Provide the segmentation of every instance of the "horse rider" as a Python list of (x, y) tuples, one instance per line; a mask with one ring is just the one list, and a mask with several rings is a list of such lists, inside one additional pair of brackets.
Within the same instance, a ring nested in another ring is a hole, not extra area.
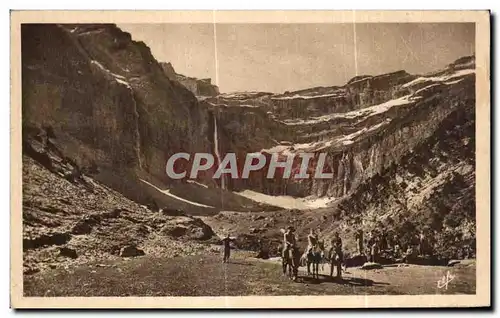
[(335, 247), (340, 249), (341, 251), (342, 249), (342, 239), (340, 237), (338, 232), (337, 231), (334, 235), (334, 237), (333, 242)]
[[(334, 260), (337, 268), (337, 277), (340, 278), (341, 276), (341, 265), (343, 261), (342, 243), (342, 239), (340, 237), (338, 232), (334, 233), (334, 237), (331, 242), (332, 245), (329, 252), (330, 257), (334, 258), (333, 257), (333, 253), (331, 252), (335, 251), (336, 256), (337, 255), (338, 259)], [(333, 266), (331, 269), (331, 276), (333, 273)]]
[(284, 240), (283, 257), (287, 257), (287, 252), (288, 254), (291, 249), (295, 249), (296, 247), (296, 240), (295, 233), (294, 235), (295, 229), (291, 226), (289, 226), (284, 234)]
[(309, 233), (307, 237), (308, 239), (308, 243), (307, 254), (308, 256), (313, 253), (313, 249), (314, 249), (318, 246), (319, 238), (317, 232), (316, 234), (312, 228), (311, 228)]

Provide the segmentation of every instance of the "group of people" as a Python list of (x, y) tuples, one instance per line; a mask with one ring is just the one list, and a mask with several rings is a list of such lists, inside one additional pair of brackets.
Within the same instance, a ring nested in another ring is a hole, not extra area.
[(417, 234), (405, 233), (404, 238), (394, 233), (370, 231), (367, 238), (365, 240), (363, 230), (358, 229), (355, 234), (355, 239), (357, 246), (357, 251), (359, 255), (366, 255), (371, 262), (377, 262), (381, 252), (389, 252), (395, 258), (415, 257), (419, 256), (432, 255), (433, 251), (433, 243), (432, 236), (427, 232), (422, 230)]
[[(402, 239), (396, 234), (389, 235), (387, 232), (382, 232), (370, 231), (366, 238), (362, 229), (355, 231), (355, 239), (357, 246), (357, 254), (366, 256), (369, 261), (378, 263), (380, 254), (389, 250), (393, 256), (397, 258), (402, 258), (410, 256), (423, 256), (432, 254), (432, 240), (429, 234), (422, 230), (418, 235), (412, 235), (408, 243), (404, 243)], [(343, 259), (343, 245), (339, 233), (335, 233), (331, 242), (330, 248), (325, 255), (330, 256), (334, 254), (339, 255), (341, 262)], [(284, 243), (283, 256), (293, 248), (297, 246), (295, 231), (294, 227), (288, 227), (284, 235)], [(307, 237), (308, 241), (308, 245), (306, 251), (307, 256), (320, 244), (319, 232), (311, 229)]]
[[(390, 231), (383, 231), (371, 230), (366, 233), (361, 229), (357, 229), (354, 233), (357, 255), (364, 256), (368, 261), (378, 263), (384, 258), (388, 257), (396, 261), (401, 260), (406, 261), (420, 257), (433, 256), (436, 252), (436, 240), (438, 240), (437, 234), (427, 230), (411, 233), (403, 233), (400, 235)], [(324, 241), (320, 240), (319, 232), (311, 229), (307, 237), (308, 244), (304, 256), (309, 257), (316, 250), (320, 248), (326, 258), (331, 260), (334, 254), (339, 262), (344, 262), (343, 243), (339, 233), (335, 233), (331, 242), (328, 252), (324, 250)], [(283, 258), (288, 257), (293, 249), (298, 249), (297, 240), (294, 227), (290, 226), (284, 232), (282, 247), (281, 251)], [(222, 241), (224, 248), (223, 263), (228, 262), (230, 255), (230, 244), (233, 240), (228, 233)], [(467, 246), (465, 257), (473, 254), (474, 241), (473, 247)]]
[[(297, 240), (295, 234), (295, 228), (291, 226), (287, 228), (284, 234), (283, 251), (283, 256), (287, 255), (292, 248), (297, 248)], [(318, 247), (320, 243), (319, 235), (318, 231), (313, 231), (315, 230), (311, 229), (307, 237), (308, 241), (308, 245), (306, 251), (306, 256), (310, 255), (314, 249)], [(331, 245), (327, 255), (333, 255), (333, 253), (341, 256), (343, 254), (342, 250), (342, 240), (340, 237), (339, 233), (335, 233), (333, 238), (330, 243)]]

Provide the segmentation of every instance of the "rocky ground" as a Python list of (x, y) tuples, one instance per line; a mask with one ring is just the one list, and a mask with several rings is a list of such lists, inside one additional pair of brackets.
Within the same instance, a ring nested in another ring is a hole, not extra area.
[(198, 218), (184, 215), (180, 211), (166, 209), (159, 211), (138, 204), (94, 180), (88, 175), (75, 173), (76, 167), (51, 151), (45, 153), (36, 147), (41, 145), (35, 141), (24, 145), (30, 155), (23, 155), (23, 227), (24, 273), (29, 274), (42, 270), (74, 266), (102, 259), (119, 259), (123, 257), (146, 255), (169, 257), (194, 254), (212, 249), (211, 243), (218, 243), (218, 239), (214, 234), (211, 228)]

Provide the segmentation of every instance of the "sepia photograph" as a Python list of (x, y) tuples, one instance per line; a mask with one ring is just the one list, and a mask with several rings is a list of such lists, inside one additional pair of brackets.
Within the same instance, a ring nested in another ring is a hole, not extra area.
[(83, 12), (15, 11), (11, 13), (12, 45), (12, 127), (11, 294), (14, 307), (258, 307), (262, 308), (407, 307), (469, 307), (490, 305), (490, 157), (489, 11), (420, 12), (351, 11), (297, 12), (234, 12), (201, 11), (186, 15), (181, 12)]

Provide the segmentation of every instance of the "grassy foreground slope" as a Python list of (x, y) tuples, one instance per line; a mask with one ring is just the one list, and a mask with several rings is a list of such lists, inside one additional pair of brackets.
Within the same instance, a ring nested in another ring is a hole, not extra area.
[[(24, 289), (25, 296), (233, 296), (256, 295), (349, 295), (446, 294), (475, 294), (475, 261), (456, 267), (421, 266), (391, 267), (367, 271), (355, 268), (348, 269), (342, 280), (330, 279), (326, 276), (320, 276), (320, 281), (315, 281), (305, 275), (305, 269), (301, 267), (299, 281), (294, 283), (282, 275), (279, 263), (248, 258), (247, 253), (238, 253), (229, 264), (222, 264), (220, 256), (211, 254), (172, 258), (172, 259), (149, 257), (150, 256), (103, 264), (90, 264), (70, 270), (61, 269), (33, 275), (25, 282)], [(437, 283), (448, 272), (456, 277), (445, 288), (438, 288)], [(325, 265), (324, 275), (329, 270)]]

